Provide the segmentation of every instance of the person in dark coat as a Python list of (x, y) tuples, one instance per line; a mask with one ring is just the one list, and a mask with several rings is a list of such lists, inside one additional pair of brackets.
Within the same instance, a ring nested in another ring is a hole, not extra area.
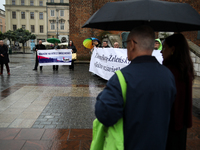
[(171, 108), (175, 98), (176, 90), (174, 78), (169, 69), (159, 63), (155, 57), (151, 56), (154, 46), (154, 41), (155, 35), (153, 30), (147, 26), (139, 26), (131, 31), (127, 39), (127, 48), (128, 60), (132, 62), (121, 70), (127, 84), (126, 101), (125, 108), (123, 105), (123, 99), (120, 84), (117, 75), (115, 74), (111, 77), (103, 91), (98, 95), (95, 107), (95, 114), (98, 120), (106, 126), (113, 126), (119, 119), (123, 117), (124, 141), (124, 150), (165, 150), (167, 138), (170, 115)]
[(3, 65), (5, 64), (7, 70), (7, 74), (10, 75), (10, 71), (8, 63), (9, 63), (8, 51), (8, 47), (6, 46), (2, 40), (0, 40), (0, 56), (1, 70), (0, 75), (4, 74), (3, 73)]
[(167, 37), (164, 41), (162, 53), (164, 59), (163, 64), (164, 65), (170, 69), (170, 70), (173, 74), (175, 78), (175, 80), (177, 92), (176, 98), (174, 102), (171, 114), (168, 137), (167, 143), (166, 150), (186, 150), (187, 128), (193, 127), (192, 126), (192, 82), (194, 78), (194, 73), (193, 64), (190, 56), (188, 43), (187, 42), (185, 38), (182, 34), (174, 34), (174, 35)]
[(108, 41), (103, 41), (103, 46), (101, 47), (106, 48), (110, 48), (108, 45)]
[[(67, 48), (68, 49), (72, 49), (72, 53), (76, 53), (77, 51), (76, 47), (74, 46), (73, 41), (70, 40), (68, 45)], [(71, 65), (70, 64), (69, 69), (74, 70), (74, 60), (72, 60)]]
[[(43, 45), (41, 40), (39, 40), (39, 44), (37, 44), (35, 48), (36, 52), (36, 57), (35, 66), (33, 70), (37, 70), (38, 64), (39, 63), (38, 58), (37, 51), (40, 50), (45, 50), (46, 49), (45, 45)], [(42, 66), (40, 66), (40, 70), (42, 70)]]
[[(55, 50), (60, 49), (60, 47), (57, 42), (56, 44), (55, 42), (54, 47)], [(59, 71), (58, 70), (59, 66), (57, 65), (53, 65), (53, 70)]]

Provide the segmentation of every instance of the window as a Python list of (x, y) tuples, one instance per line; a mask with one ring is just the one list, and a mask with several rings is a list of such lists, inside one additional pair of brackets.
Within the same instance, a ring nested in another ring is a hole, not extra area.
[(2, 23), (2, 19), (0, 19), (0, 23)]
[(64, 1), (62, 0), (60, 0), (60, 3), (64, 3)]
[(12, 13), (12, 18), (15, 19), (16, 19), (16, 12), (14, 10)]
[(26, 29), (26, 26), (24, 25), (22, 25), (22, 29)]
[(13, 30), (14, 32), (17, 28), (17, 25), (13, 25)]
[(34, 19), (34, 12), (30, 12), (30, 19)]
[(1, 24), (0, 29), (2, 33), (3, 31), (3, 26)]
[(39, 15), (39, 19), (41, 19), (42, 21), (43, 17), (43, 12), (40, 12)]
[(34, 1), (32, 0), (30, 0), (30, 5), (33, 6), (34, 5)]
[(21, 19), (25, 19), (25, 12), (21, 12)]
[(55, 23), (51, 23), (51, 30), (55, 30)]
[(64, 16), (64, 10), (60, 10), (60, 16)]
[(39, 1), (39, 6), (43, 6), (43, 1)]
[(64, 23), (60, 23), (60, 30), (64, 30)]
[(21, 5), (24, 5), (24, 0), (21, 0)]
[(54, 16), (54, 10), (51, 10), (51, 16)]
[(52, 3), (54, 3), (54, 0), (49, 1)]
[(43, 25), (40, 25), (40, 33), (43, 33)]
[(12, 5), (15, 5), (15, 0), (12, 0)]
[(35, 26), (33, 25), (31, 25), (31, 32), (34, 33), (35, 31)]

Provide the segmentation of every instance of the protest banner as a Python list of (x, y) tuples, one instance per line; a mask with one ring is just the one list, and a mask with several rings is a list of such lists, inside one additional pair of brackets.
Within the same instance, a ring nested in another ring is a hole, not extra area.
[(56, 65), (71, 65), (72, 58), (72, 54), (71, 49), (61, 49), (57, 50), (54, 49), (50, 50), (38, 50), (37, 52), (39, 64), (39, 66)]
[(112, 77), (115, 72), (116, 71), (121, 69), (128, 65), (130, 62), (127, 57), (127, 49), (113, 48), (95, 48), (92, 54), (91, 58), (89, 71), (92, 72), (97, 75), (106, 80), (108, 80)]

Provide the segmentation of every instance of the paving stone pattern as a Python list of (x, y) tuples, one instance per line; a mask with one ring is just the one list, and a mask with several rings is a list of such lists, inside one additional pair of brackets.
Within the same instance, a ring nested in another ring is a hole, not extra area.
[(95, 118), (94, 111), (94, 107), (96, 99), (95, 97), (53, 97), (41, 114), (35, 122), (32, 128), (72, 128), (81, 129), (92, 128), (92, 123)]

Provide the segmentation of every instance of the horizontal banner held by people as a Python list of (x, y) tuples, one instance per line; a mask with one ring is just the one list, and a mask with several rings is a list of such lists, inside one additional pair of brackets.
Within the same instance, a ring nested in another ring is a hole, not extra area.
[(92, 55), (90, 63), (90, 67), (89, 71), (92, 72), (97, 75), (104, 79), (109, 80), (115, 72), (116, 71), (121, 69), (126, 66), (131, 62), (129, 60), (128, 62), (127, 53), (127, 49), (113, 48), (95, 48)]
[(71, 49), (61, 49), (57, 50), (39, 50), (37, 51), (39, 63), (40, 66), (55, 65), (71, 65), (72, 58), (72, 54)]

